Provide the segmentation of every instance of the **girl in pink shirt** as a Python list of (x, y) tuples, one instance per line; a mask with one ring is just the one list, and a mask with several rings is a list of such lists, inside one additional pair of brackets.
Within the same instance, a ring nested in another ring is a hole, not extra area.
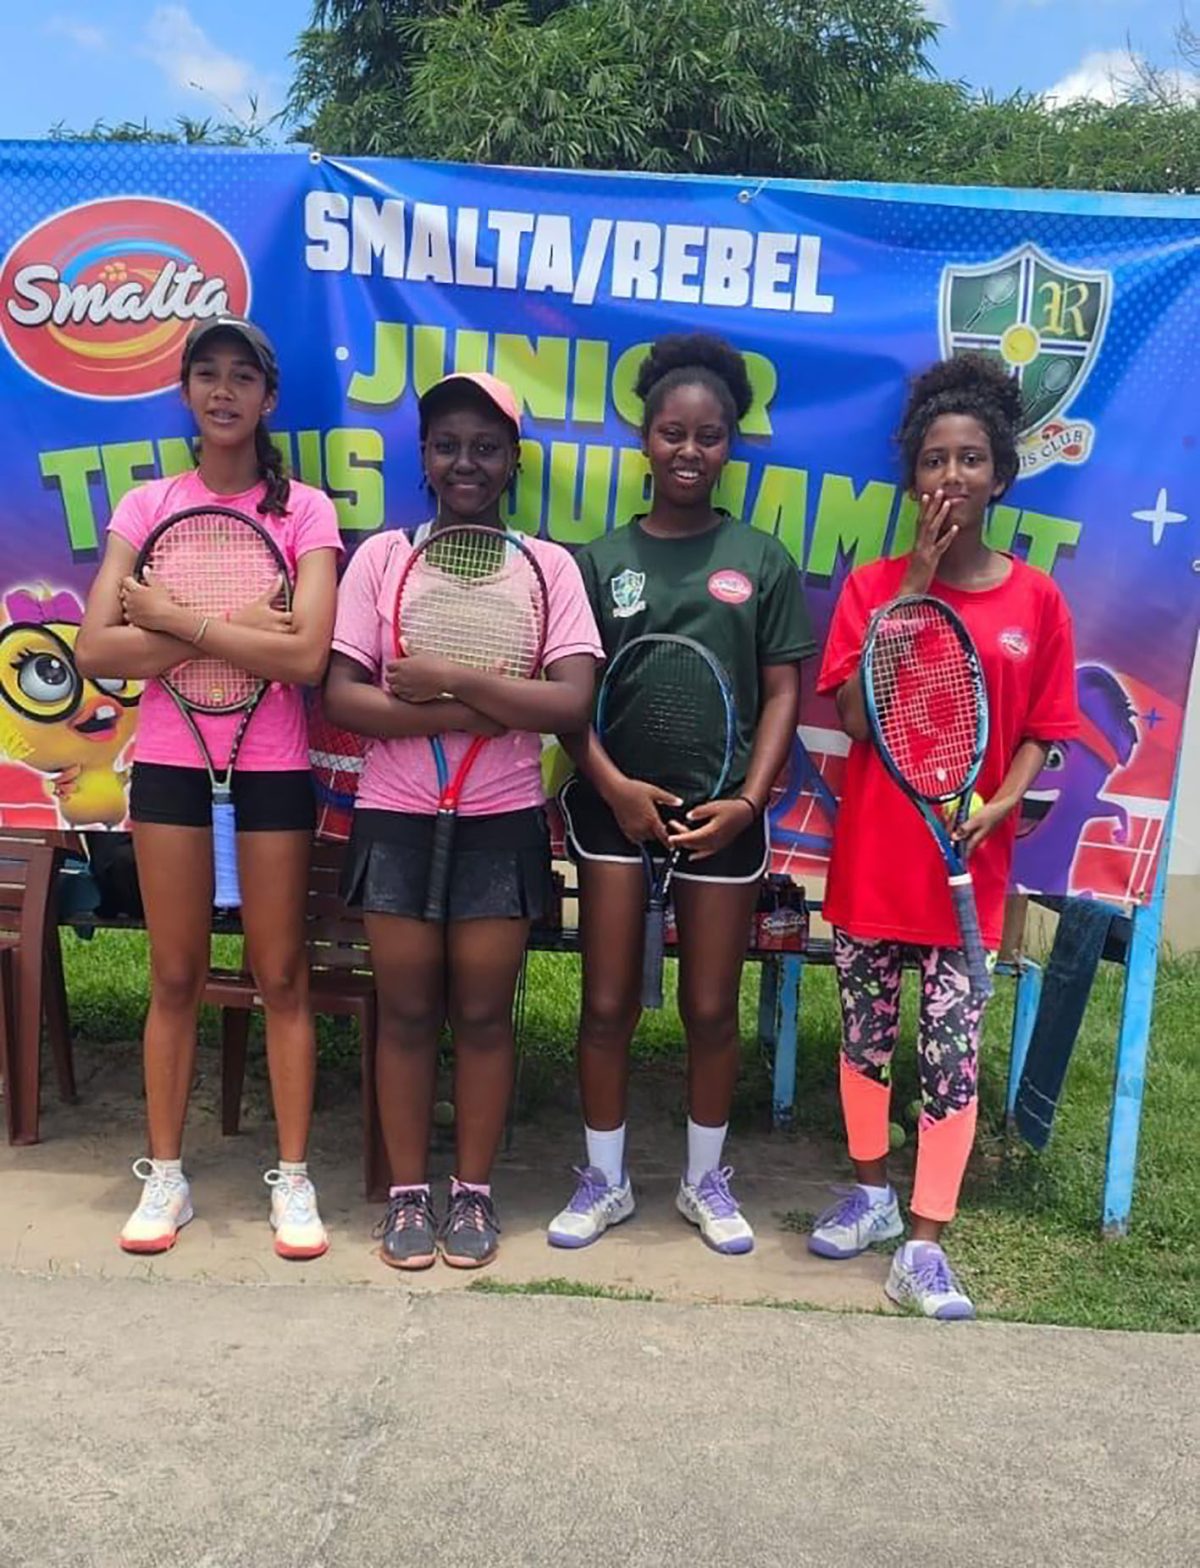
[[(547, 914), (552, 888), (540, 760), (540, 733), (578, 731), (588, 723), (600, 642), (578, 570), (562, 547), (528, 539), (546, 580), (550, 610), (541, 680), (516, 680), (425, 656), (395, 659), (392, 627), (397, 585), (412, 548), (404, 534), (389, 530), (359, 547), (341, 584), (325, 706), (332, 723), (372, 738), (357, 797), (344, 892), (363, 909), (378, 990), (377, 1088), (383, 1135), (392, 1174), (389, 1207), (379, 1227), (382, 1260), (395, 1268), (421, 1269), (434, 1263), (438, 1244), (448, 1265), (476, 1268), (495, 1257), (499, 1230), (489, 1179), (513, 1086), (513, 994), (531, 922)], [(434, 528), (468, 523), (500, 527), (500, 500), (517, 470), (520, 414), (510, 387), (484, 373), (448, 376), (423, 395), (418, 409), (425, 479), (438, 504)], [(433, 826), (440, 793), (428, 736), (443, 735), (450, 774), (474, 735), (491, 738), (469, 776), (459, 811), (446, 926), (423, 920)], [(455, 1042), (456, 1170), (442, 1224), (435, 1217), (426, 1170), (439, 1034), (448, 1022)]]
[[(281, 1159), (268, 1178), (276, 1252), (290, 1258), (318, 1257), (328, 1246), (305, 1163), (316, 1065), (304, 930), (314, 806), (301, 687), (320, 680), (327, 659), (336, 598), (336, 559), (341, 547), (334, 508), (324, 494), (287, 478), (264, 421), (278, 400), (278, 367), (273, 347), (257, 326), (234, 317), (218, 317), (199, 324), (188, 337), (182, 360), (182, 394), (201, 435), (198, 468), (181, 476), (153, 481), (129, 493), (114, 510), (103, 563), (92, 589), (77, 647), (78, 665), (87, 675), (149, 679), (140, 710), (130, 794), (130, 817), (151, 953), (151, 996), (143, 1040), (150, 1157), (133, 1165), (144, 1184), (141, 1201), (120, 1235), (122, 1249), (142, 1254), (168, 1250), (193, 1214), (190, 1188), (181, 1166), (181, 1141), (194, 1064), (196, 1017), (208, 969), (213, 889), (210, 779), (197, 747), (167, 692), (152, 679), (195, 654), (197, 646), (273, 682), (249, 724), (232, 776), (246, 952), (264, 1005), (268, 1056)], [(180, 510), (219, 504), (254, 516), (270, 532), (285, 558), (294, 586), (291, 610), (280, 611), (266, 598), (226, 621), (206, 621), (133, 575), (138, 552), (156, 524)], [(226, 764), (238, 715), (196, 719), (217, 768)]]

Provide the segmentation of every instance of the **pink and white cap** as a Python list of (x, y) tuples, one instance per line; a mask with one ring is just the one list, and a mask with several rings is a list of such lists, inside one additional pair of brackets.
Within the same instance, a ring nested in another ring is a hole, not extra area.
[(443, 389), (447, 389), (457, 383), (470, 383), (480, 390), (484, 395), (515, 427), (519, 436), (521, 426), (519, 404), (515, 394), (508, 384), (488, 372), (456, 372), (444, 377), (427, 389), (420, 399), (421, 406)]

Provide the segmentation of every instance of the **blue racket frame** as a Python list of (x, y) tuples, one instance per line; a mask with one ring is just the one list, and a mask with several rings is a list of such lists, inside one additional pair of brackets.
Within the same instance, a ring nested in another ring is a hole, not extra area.
[[(911, 595), (895, 599), (875, 613), (869, 625), (860, 664), (866, 712), (875, 748), (890, 777), (921, 814), (943, 858), (960, 933), (972, 992), (983, 1001), (992, 996), (993, 984), (980, 929), (971, 873), (953, 834), (964, 823), (988, 744), (989, 724), (987, 691), (979, 656), (964, 622), (945, 602), (932, 596)], [(933, 607), (951, 629), (965, 652), (977, 700), (977, 721), (973, 760), (965, 778), (955, 782), (954, 787), (937, 795), (922, 795), (908, 782), (894, 760), (884, 738), (883, 726), (875, 691), (874, 676), (878, 632), (886, 617), (907, 606)], [(937, 807), (957, 802), (957, 809), (949, 826)]]

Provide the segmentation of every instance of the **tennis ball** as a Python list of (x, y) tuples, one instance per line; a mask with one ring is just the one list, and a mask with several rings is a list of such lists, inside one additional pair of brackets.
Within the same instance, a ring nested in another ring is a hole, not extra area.
[(923, 1109), (923, 1103), (920, 1098), (916, 1098), (909, 1103), (906, 1109), (906, 1114), (909, 1121), (915, 1126), (919, 1124), (920, 1119)]
[[(942, 805), (940, 811), (947, 825), (951, 825), (956, 815), (961, 796)], [(982, 808), (985, 803), (980, 793), (976, 791), (972, 793), (966, 817), (969, 818)]]
[(455, 1107), (452, 1102), (445, 1100), (440, 1100), (435, 1103), (433, 1110), (433, 1120), (435, 1125), (441, 1127), (451, 1127), (455, 1121)]
[(904, 1147), (907, 1137), (905, 1130), (900, 1124), (894, 1122), (889, 1124), (889, 1146), (893, 1151)]

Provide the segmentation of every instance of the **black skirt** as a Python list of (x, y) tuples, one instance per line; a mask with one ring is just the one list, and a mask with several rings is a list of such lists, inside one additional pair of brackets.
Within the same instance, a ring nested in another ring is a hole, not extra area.
[[(482, 817), (460, 817), (456, 824), (447, 916), (451, 921), (500, 918), (544, 920), (552, 907), (553, 893), (549, 836), (544, 809), (534, 808)], [(421, 919), (424, 913), (435, 817), (364, 808), (355, 809), (341, 890), (348, 905), (370, 913)]]

